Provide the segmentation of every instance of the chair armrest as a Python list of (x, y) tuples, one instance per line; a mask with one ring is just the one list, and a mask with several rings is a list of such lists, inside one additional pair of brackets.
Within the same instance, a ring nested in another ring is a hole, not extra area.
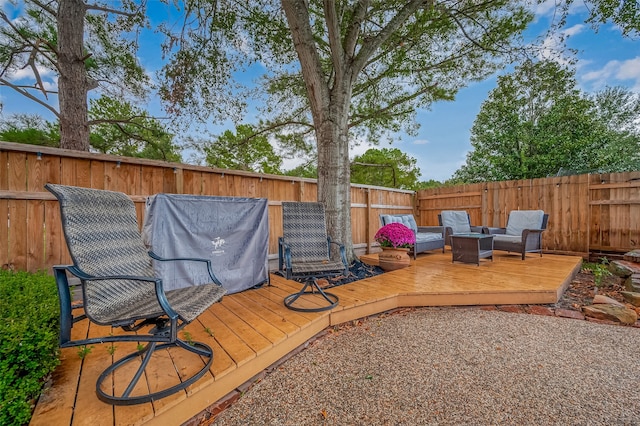
[(215, 275), (213, 271), (212, 264), (210, 259), (198, 258), (164, 258), (160, 256), (152, 251), (147, 252), (151, 258), (158, 261), (174, 261), (172, 262), (179, 261), (189, 261), (205, 263), (207, 268), (207, 272), (214, 283), (223, 286), (219, 280)]
[(492, 227), (483, 227), (483, 229), (482, 233), (493, 235), (498, 234), (506, 234), (506, 228)]
[(522, 232), (522, 239), (524, 242), (527, 238), (529, 234), (540, 234), (545, 231), (547, 230), (545, 229), (524, 229)]
[(149, 251), (148, 253), (150, 257), (151, 257), (155, 260), (162, 261), (189, 261), (206, 262), (210, 262), (210, 260), (209, 259), (199, 258), (164, 258), (152, 251)]
[(98, 281), (99, 280), (120, 280), (135, 281), (153, 283), (157, 300), (163, 310), (173, 322), (178, 316), (177, 312), (172, 308), (168, 300), (164, 291), (162, 279), (161, 278), (140, 276), (118, 275), (106, 276), (94, 276), (85, 272), (76, 266), (75, 265), (66, 267), (68, 271), (82, 280)]
[(445, 227), (441, 226), (418, 226), (418, 233), (440, 233), (444, 238)]
[(546, 231), (546, 229), (524, 229), (523, 232), (528, 231), (526, 232), (533, 233), (540, 233)]
[(481, 226), (471, 226), (470, 229), (472, 233), (484, 233), (484, 231), (485, 227)]
[(161, 279), (154, 277), (142, 276), (120, 275), (99, 276), (95, 276), (87, 273), (81, 269), (74, 265), (69, 265), (67, 266), (57, 266), (54, 268), (63, 268), (65, 269), (75, 276), (83, 280), (99, 281), (100, 280), (127, 280), (149, 282), (154, 283)]
[(279, 271), (283, 271), (286, 268), (291, 270), (291, 253), (290, 246), (285, 242), (283, 237), (278, 237), (278, 267)]
[[(346, 256), (346, 250), (343, 244), (342, 243), (333, 241), (330, 237), (328, 237), (328, 241), (330, 245), (332, 244), (338, 246), (340, 257), (341, 262), (344, 264), (345, 268), (345, 274), (346, 274), (348, 270), (348, 266)], [(329, 252), (329, 256), (331, 257), (331, 249)]]

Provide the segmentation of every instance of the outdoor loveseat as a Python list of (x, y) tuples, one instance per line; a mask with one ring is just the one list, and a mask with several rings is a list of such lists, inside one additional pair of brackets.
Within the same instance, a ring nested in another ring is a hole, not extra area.
[(413, 231), (416, 236), (416, 242), (411, 251), (415, 260), (417, 252), (419, 253), (431, 250), (440, 249), (444, 252), (445, 242), (443, 226), (418, 226), (412, 214), (398, 214), (392, 215), (380, 214), (380, 221), (382, 226), (392, 223), (399, 222), (406, 226)]

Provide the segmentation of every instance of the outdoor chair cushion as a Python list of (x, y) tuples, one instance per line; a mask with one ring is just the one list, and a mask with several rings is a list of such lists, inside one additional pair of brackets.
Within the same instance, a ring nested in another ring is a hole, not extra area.
[(426, 233), (417, 233), (416, 236), (416, 243), (420, 243), (424, 242), (435, 241), (442, 239), (442, 234), (440, 233), (436, 233), (428, 232)]
[(516, 236), (520, 238), (522, 235), (522, 231), (526, 229), (541, 229), (543, 220), (544, 212), (543, 210), (515, 210), (510, 212), (505, 233), (508, 236)]
[(383, 225), (394, 223), (400, 223), (404, 225), (415, 233), (418, 234), (418, 229), (417, 224), (412, 214), (405, 215), (380, 215)]
[(494, 234), (494, 242), (497, 241), (501, 241), (513, 243), (520, 243), (522, 239), (521, 235), (514, 235), (498, 234)]
[(467, 233), (471, 233), (471, 228), (469, 220), (469, 214), (465, 211), (460, 211), (449, 210), (441, 212), (442, 226), (451, 228), (453, 233), (454, 234)]

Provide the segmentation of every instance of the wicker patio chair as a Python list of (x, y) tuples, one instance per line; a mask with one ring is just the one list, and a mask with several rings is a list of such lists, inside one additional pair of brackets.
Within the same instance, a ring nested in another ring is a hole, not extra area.
[[(213, 350), (202, 342), (182, 341), (177, 332), (221, 298), (225, 291), (213, 273), (210, 261), (190, 258), (174, 259), (162, 259), (145, 248), (139, 231), (134, 203), (124, 193), (49, 184), (44, 187), (54, 194), (59, 201), (63, 230), (73, 265), (53, 266), (60, 302), (60, 346), (64, 348), (110, 342), (146, 342), (145, 346), (113, 363), (97, 378), (96, 393), (100, 400), (115, 405), (131, 405), (160, 399), (186, 388), (205, 374), (213, 363)], [(202, 367), (197, 373), (163, 389), (150, 389), (145, 384), (136, 388), (136, 383), (145, 381), (145, 370), (153, 355), (159, 351), (171, 347), (179, 348), (199, 355), (204, 361)], [(179, 261), (194, 262), (206, 269), (212, 282), (164, 292), (162, 279), (153, 276), (152, 258), (158, 261)], [(100, 325), (122, 328), (126, 333), (111, 333), (106, 336), (71, 340), (71, 329), (75, 323), (86, 319)], [(82, 305), (72, 307), (69, 283), (67, 272), (80, 279), (82, 294)], [(121, 393), (112, 389), (111, 376), (116, 370), (130, 381)], [(135, 373), (127, 375), (132, 369)], [(148, 391), (141, 392), (140, 387)]]
[[(299, 311), (308, 311), (315, 312), (327, 310), (336, 306), (338, 302), (338, 297), (321, 289), (317, 282), (318, 278), (335, 276), (348, 273), (348, 267), (344, 245), (333, 241), (327, 234), (324, 207), (321, 203), (305, 202), (283, 202), (283, 236), (278, 239), (279, 272), (288, 279), (293, 279), (305, 283), (301, 291), (290, 295), (285, 298), (284, 303), (288, 308)], [(316, 293), (329, 304), (318, 308), (305, 308), (293, 304), (302, 296)]]
[(520, 253), (522, 260), (525, 259), (526, 253), (537, 252), (542, 256), (542, 233), (546, 230), (548, 222), (548, 215), (541, 210), (519, 210), (510, 212), (506, 228), (485, 228), (487, 232), (494, 235), (492, 249)]
[(444, 230), (443, 226), (418, 226), (413, 215), (414, 214), (397, 214), (393, 215), (381, 214), (379, 217), (382, 226), (392, 223), (398, 222), (403, 224), (413, 231), (416, 237), (416, 241), (410, 251), (416, 260), (416, 254), (427, 251), (436, 249), (440, 249), (444, 252), (445, 245)]
[(444, 227), (445, 231), (445, 243), (451, 247), (451, 235), (456, 234), (482, 233), (484, 228), (481, 226), (471, 226), (469, 212), (454, 210), (443, 210), (438, 216), (439, 225)]

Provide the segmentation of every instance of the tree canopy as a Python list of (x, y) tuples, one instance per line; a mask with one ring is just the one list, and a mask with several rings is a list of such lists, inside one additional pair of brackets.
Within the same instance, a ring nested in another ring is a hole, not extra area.
[[(0, 11), (0, 85), (11, 89), (47, 110), (56, 117), (60, 127), (61, 148), (89, 150), (89, 126), (104, 120), (113, 124), (115, 117), (95, 117), (89, 122), (88, 99), (103, 96), (130, 101), (144, 99), (150, 94), (158, 95), (176, 125), (183, 116), (186, 122), (203, 121), (212, 116), (219, 118), (236, 117), (244, 104), (230, 78), (230, 71), (246, 62), (240, 53), (226, 58), (227, 53), (232, 51), (218, 42), (231, 22), (235, 21), (232, 11), (217, 9), (230, 2), (193, 0), (179, 2), (160, 0), (171, 13), (154, 30), (163, 35), (162, 54), (165, 62), (155, 78), (138, 61), (139, 40), (143, 31), (150, 31), (145, 1), (123, 0), (116, 2), (80, 0), (54, 0), (46, 2), (35, 0), (3, 2)], [(239, 39), (232, 35), (233, 43), (238, 47)], [(176, 22), (170, 20), (170, 16), (176, 16)], [(242, 5), (231, 2), (240, 9)]]
[[(128, 32), (144, 19), (144, 11), (135, 1), (127, 0), (119, 2), (121, 9), (111, 9), (108, 4), (90, 3), (79, 0), (55, 0), (45, 3), (33, 0), (25, 0), (21, 2), (6, 2), (0, 14), (0, 84), (13, 90), (43, 107), (53, 114), (60, 124), (61, 147), (82, 150), (89, 150), (88, 91), (98, 88), (104, 93), (126, 94), (141, 96), (146, 93), (150, 80), (136, 59), (137, 44), (135, 38), (127, 37)], [(57, 88), (42, 77), (50, 75), (57, 76)], [(28, 70), (20, 79), (15, 76), (22, 70)]]
[(634, 121), (639, 118), (639, 97), (619, 88), (606, 90), (593, 96), (588, 96), (579, 90), (572, 70), (565, 68), (553, 61), (527, 62), (515, 68), (513, 73), (499, 77), (497, 87), (490, 92), (488, 99), (484, 102), (471, 130), (472, 151), (467, 156), (466, 164), (456, 171), (454, 178), (467, 182), (536, 178), (562, 173), (609, 172), (635, 169), (639, 166), (640, 134)]
[(263, 81), (269, 96), (265, 116), (273, 128), (285, 129), (287, 135), (297, 134), (300, 138), (291, 138), (294, 142), (308, 141), (309, 131), (314, 131), (318, 162), (318, 200), (325, 204), (329, 232), (351, 250), (350, 185), (349, 145), (361, 138), (376, 140), (400, 130), (412, 133), (416, 130), (415, 115), (417, 110), (440, 100), (451, 100), (459, 89), (472, 81), (481, 80), (512, 59), (518, 37), (532, 17), (524, 2), (497, 1), (477, 2), (384, 1), (350, 2), (287, 0), (280, 2), (284, 15), (274, 3), (266, 2), (247, 8), (256, 24), (249, 37), (270, 56), (270, 72)]
[(351, 182), (363, 184), (396, 188), (403, 189), (414, 189), (417, 187), (420, 174), (419, 170), (416, 166), (416, 159), (409, 156), (396, 148), (389, 148), (377, 149), (373, 148), (368, 150), (363, 154), (355, 157), (351, 163)]
[(59, 147), (60, 137), (57, 123), (51, 123), (36, 115), (21, 114), (17, 114), (6, 119), (0, 120), (0, 140), (18, 143), (38, 145), (54, 147)]
[(213, 167), (248, 171), (260, 173), (279, 174), (282, 160), (275, 152), (267, 137), (263, 135), (257, 135), (253, 127), (247, 124), (236, 127), (236, 133), (226, 131), (212, 142), (194, 141), (193, 144), (205, 153), (205, 160), (206, 164)]
[[(162, 123), (157, 119), (150, 117), (147, 112), (126, 101), (120, 101), (106, 96), (90, 100), (89, 118), (91, 123), (95, 122), (90, 131), (90, 145), (92, 150), (108, 154), (145, 158), (176, 162), (181, 160), (180, 147), (173, 142), (174, 135), (170, 134)], [(108, 121), (103, 117), (109, 117)]]

